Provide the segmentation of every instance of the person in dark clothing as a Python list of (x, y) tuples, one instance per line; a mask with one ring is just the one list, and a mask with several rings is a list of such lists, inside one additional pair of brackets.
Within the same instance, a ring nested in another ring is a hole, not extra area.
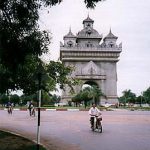
[(8, 114), (12, 114), (12, 106), (13, 106), (11, 102), (9, 101), (8, 100), (7, 107)]
[(30, 102), (28, 107), (30, 116), (33, 116), (31, 115), (35, 116), (35, 109), (32, 101)]

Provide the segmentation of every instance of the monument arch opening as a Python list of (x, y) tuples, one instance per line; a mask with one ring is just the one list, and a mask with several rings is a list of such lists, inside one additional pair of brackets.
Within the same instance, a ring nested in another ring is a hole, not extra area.
[(82, 90), (86, 89), (84, 88), (89, 88), (90, 89), (90, 93), (88, 94), (91, 94), (92, 98), (88, 103), (90, 104), (95, 103), (97, 105), (99, 105), (101, 100), (101, 98), (103, 95), (103, 94), (100, 88), (97, 83), (91, 80), (87, 81), (82, 85)]

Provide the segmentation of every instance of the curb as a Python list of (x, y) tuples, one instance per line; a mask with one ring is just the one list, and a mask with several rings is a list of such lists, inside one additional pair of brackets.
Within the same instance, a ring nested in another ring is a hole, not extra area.
[[(42, 108), (39, 110), (44, 111), (69, 111), (73, 112), (82, 111), (87, 111), (89, 110), (83, 109), (59, 109), (61, 108), (54, 109), (50, 109)], [(20, 108), (14, 108), (13, 111), (28, 111), (28, 109), (24, 108), (18, 109)], [(7, 110), (7, 108), (3, 108), (5, 109), (0, 109), (1, 110)], [(37, 110), (37, 109), (36, 108), (36, 110)]]

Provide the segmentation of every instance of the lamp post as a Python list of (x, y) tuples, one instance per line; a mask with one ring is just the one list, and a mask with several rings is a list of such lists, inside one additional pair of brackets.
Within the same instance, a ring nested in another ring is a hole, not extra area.
[(38, 109), (37, 107), (38, 112), (37, 127), (37, 150), (39, 150), (40, 142), (40, 116), (41, 102), (41, 85), (42, 77), (43, 67), (41, 63), (40, 63), (38, 67), (38, 71), (37, 75), (38, 81)]

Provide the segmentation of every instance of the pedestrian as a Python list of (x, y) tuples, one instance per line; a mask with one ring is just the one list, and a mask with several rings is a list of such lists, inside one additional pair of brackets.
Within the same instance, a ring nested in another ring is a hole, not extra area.
[(30, 116), (33, 116), (31, 115), (35, 116), (35, 108), (32, 101), (31, 100), (28, 107)]
[(8, 113), (8, 114), (12, 114), (13, 105), (9, 100), (6, 106)]
[(30, 117), (31, 115), (31, 109), (32, 101), (30, 101), (28, 106), (29, 112)]

